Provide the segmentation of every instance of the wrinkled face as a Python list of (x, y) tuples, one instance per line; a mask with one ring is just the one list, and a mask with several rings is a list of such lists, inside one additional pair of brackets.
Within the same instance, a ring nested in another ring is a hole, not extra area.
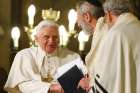
[(91, 30), (93, 30), (91, 26), (90, 26), (86, 20), (86, 18), (81, 14), (77, 12), (77, 22), (78, 26), (87, 34), (90, 35), (94, 32)]
[(43, 50), (47, 53), (52, 53), (57, 49), (59, 42), (59, 33), (57, 28), (55, 27), (46, 27), (42, 28), (40, 32), (39, 31), (36, 37), (36, 41)]

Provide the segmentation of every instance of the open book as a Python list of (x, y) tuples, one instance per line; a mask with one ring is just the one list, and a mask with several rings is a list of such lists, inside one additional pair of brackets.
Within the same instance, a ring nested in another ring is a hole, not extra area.
[(56, 77), (58, 81), (62, 87), (64, 89), (65, 93), (87, 93), (81, 88), (77, 88), (78, 84), (82, 77), (83, 79), (85, 71), (85, 70), (83, 62), (79, 59), (77, 59), (73, 61), (65, 65), (64, 65), (58, 69), (57, 76), (58, 77)]

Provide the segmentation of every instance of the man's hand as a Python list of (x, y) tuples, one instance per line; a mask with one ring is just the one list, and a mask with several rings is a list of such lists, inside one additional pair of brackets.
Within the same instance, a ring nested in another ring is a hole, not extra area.
[(60, 84), (52, 84), (49, 89), (49, 93), (64, 93), (64, 91), (61, 86)]
[(89, 80), (90, 81), (88, 77), (86, 76), (84, 77), (80, 80), (77, 88), (79, 88), (80, 87), (88, 92), (91, 88), (89, 84)]

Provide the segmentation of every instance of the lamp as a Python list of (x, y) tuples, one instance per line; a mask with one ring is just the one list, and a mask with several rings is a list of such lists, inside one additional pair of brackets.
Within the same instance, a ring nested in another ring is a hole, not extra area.
[(36, 13), (36, 8), (32, 3), (28, 8), (27, 12), (28, 16), (28, 23), (29, 27), (25, 27), (25, 30), (30, 40), (30, 46), (34, 45), (34, 38), (32, 34), (33, 34), (34, 30), (34, 17)]
[(77, 18), (77, 14), (75, 10), (74, 9), (70, 9), (69, 13), (68, 14), (69, 26), (68, 25), (69, 29), (69, 33), (71, 34), (75, 34), (76, 33), (75, 30), (74, 30)]
[(60, 25), (59, 30), (60, 41), (60, 45), (63, 47), (65, 47), (67, 45), (69, 38), (69, 36), (68, 32), (67, 32), (65, 27), (63, 26), (65, 25)]
[(14, 44), (14, 48), (17, 49), (18, 49), (19, 43), (20, 31), (20, 29), (16, 26), (12, 28), (11, 32), (11, 36), (13, 40)]
[(89, 36), (88, 35), (83, 32), (85, 31), (80, 31), (79, 36), (78, 34), (79, 47), (79, 51), (84, 51), (86, 41), (87, 42), (89, 38)]
[(35, 7), (33, 4), (31, 4), (28, 9), (27, 14), (28, 12), (28, 23), (31, 28), (33, 27), (34, 23), (34, 17), (36, 12), (36, 8)]
[(59, 21), (58, 20), (60, 17), (60, 11), (54, 10), (53, 11), (51, 7), (50, 9), (42, 10), (42, 17), (44, 20), (47, 19), (55, 21)]

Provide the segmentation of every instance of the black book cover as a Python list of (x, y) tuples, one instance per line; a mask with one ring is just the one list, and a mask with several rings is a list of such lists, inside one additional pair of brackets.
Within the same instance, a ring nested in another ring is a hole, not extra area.
[(81, 70), (75, 65), (71, 68), (61, 76), (58, 78), (58, 81), (62, 87), (64, 89), (65, 93), (87, 93), (81, 88), (79, 88), (77, 89), (78, 84), (82, 77), (84, 77), (84, 76)]

